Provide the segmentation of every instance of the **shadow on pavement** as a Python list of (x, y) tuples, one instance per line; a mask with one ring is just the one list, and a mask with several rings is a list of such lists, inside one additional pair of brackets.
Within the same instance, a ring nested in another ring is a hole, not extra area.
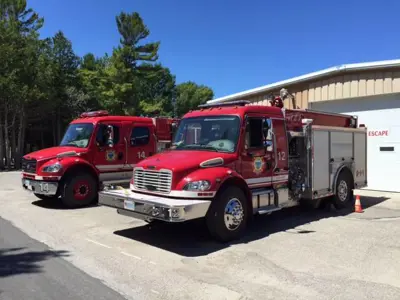
[(42, 208), (56, 210), (70, 210), (85, 209), (94, 207), (98, 207), (97, 202), (96, 204), (92, 204), (88, 206), (75, 208), (70, 208), (66, 206), (62, 203), (61, 199), (50, 199), (48, 200), (37, 200), (32, 202), (32, 204)]
[[(286, 232), (292, 234), (311, 234), (315, 231), (310, 230), (296, 229), (297, 227), (323, 219), (334, 217), (346, 216), (354, 212), (354, 208), (352, 207), (340, 210), (335, 210), (331, 204), (325, 201), (325, 205), (319, 209), (314, 209), (302, 207), (294, 207), (275, 212), (270, 215), (265, 215), (255, 216), (254, 220), (248, 226), (246, 234), (242, 239), (229, 243), (219, 243), (214, 241), (209, 235), (205, 226), (204, 220), (197, 220), (184, 223), (160, 223), (116, 231), (115, 230), (114, 234), (131, 239), (184, 256), (189, 257), (203, 256), (223, 249), (235, 244), (249, 243), (267, 237), (272, 234), (279, 232)], [(389, 199), (384, 197), (361, 197), (363, 209), (367, 209)]]
[(24, 248), (9, 248), (7, 249), (0, 249), (0, 278), (5, 277), (18, 275), (23, 274), (37, 273), (41, 272), (42, 267), (40, 263), (48, 259), (56, 257), (63, 257), (67, 256), (67, 251), (52, 251), (48, 250), (42, 251), (34, 251), (24, 252)]

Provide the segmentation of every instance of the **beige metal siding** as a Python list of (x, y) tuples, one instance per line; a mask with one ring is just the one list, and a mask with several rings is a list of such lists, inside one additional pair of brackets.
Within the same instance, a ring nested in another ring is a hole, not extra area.
[[(308, 106), (308, 90), (300, 89), (293, 89), (293, 88), (288, 91), (291, 93), (295, 96), (296, 101), (296, 105), (300, 108), (307, 108)], [(250, 97), (244, 99), (252, 102), (251, 105), (262, 105), (269, 106), (270, 104), (268, 99), (267, 98), (270, 93), (262, 95)], [(284, 102), (285, 107), (288, 108), (293, 108), (292, 102), (291, 99), (286, 99)], [(279, 93), (279, 89), (278, 91), (274, 91), (274, 93)]]
[(400, 92), (400, 72), (393, 72), (392, 79), (393, 80), (392, 87), (392, 92)]
[[(386, 71), (376, 70), (369, 72), (347, 74), (331, 77), (322, 78), (316, 81), (311, 81), (284, 87), (296, 97), (296, 105), (301, 108), (308, 108), (308, 103), (323, 101), (332, 101), (341, 99), (362, 97), (379, 95), (384, 94), (396, 93), (400, 92), (400, 69), (393, 69), (393, 71)], [(270, 93), (279, 94), (279, 89), (263, 94), (256, 95), (243, 99), (251, 101), (253, 105), (269, 105), (267, 98)], [(286, 108), (292, 108), (292, 103), (289, 98), (284, 103)]]
[(392, 76), (392, 72), (385, 72), (383, 76), (383, 93), (392, 93), (393, 80)]
[(332, 79), (327, 79), (309, 83), (309, 97), (308, 101), (311, 102), (326, 101), (360, 97), (392, 93), (400, 91), (400, 71), (392, 72), (386, 72), (376, 71), (374, 72), (365, 72), (363, 73), (346, 75)]

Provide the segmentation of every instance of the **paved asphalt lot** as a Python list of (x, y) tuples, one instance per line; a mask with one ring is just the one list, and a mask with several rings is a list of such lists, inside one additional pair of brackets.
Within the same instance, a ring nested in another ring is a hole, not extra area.
[(107, 287), (97, 279), (92, 278), (62, 258), (64, 256), (69, 254), (64, 251), (53, 251), (43, 244), (32, 239), (6, 221), (0, 218), (0, 300), (24, 299), (39, 300), (51, 300), (55, 299), (60, 300), (73, 299), (92, 300), (123, 300), (124, 298), (114, 291)]
[[(128, 299), (307, 299), (400, 299), (400, 195), (391, 198), (391, 194), (375, 193), (360, 197), (365, 213), (357, 214), (350, 211), (338, 212), (332, 209), (316, 210), (307, 210), (296, 208), (257, 218), (244, 239), (234, 244), (226, 245), (215, 243), (210, 239), (200, 223), (176, 224), (153, 228), (140, 221), (117, 215), (113, 209), (102, 207), (67, 210), (57, 203), (48, 203), (38, 200), (20, 187), (20, 172), (0, 173), (0, 217), (9, 221), (32, 238), (45, 244), (63, 257), (56, 258), (52, 255), (42, 255), (40, 264), (45, 265), (56, 259), (71, 263), (84, 272), (66, 266), (62, 272), (58, 269), (65, 263), (53, 262), (53, 266), (46, 269), (46, 275), (49, 279), (54, 270), (55, 282), (64, 274), (73, 283), (73, 290), (83, 289), (87, 299), (98, 297), (98, 293), (113, 294), (94, 279), (80, 280), (84, 285), (78, 285), (75, 279), (84, 278), (83, 272), (99, 280)], [(25, 285), (27, 278), (40, 270), (26, 267), (26, 274), (21, 269), (12, 282), (9, 277), (0, 278), (0, 299), (12, 290), (19, 289), (16, 279), (21, 278), (21, 284)], [(2, 238), (7, 237), (8, 243), (0, 247), (23, 247), (16, 237), (14, 246), (10, 240), (13, 228), (0, 222)], [(54, 289), (59, 287), (41, 281), (42, 289)], [(32, 290), (32, 295), (40, 298), (41, 289)], [(9, 254), (0, 251), (0, 263)]]

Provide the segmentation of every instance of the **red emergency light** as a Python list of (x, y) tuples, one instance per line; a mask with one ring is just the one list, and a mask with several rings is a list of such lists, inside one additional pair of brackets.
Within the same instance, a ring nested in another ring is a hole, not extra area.
[(81, 118), (96, 117), (103, 116), (107, 116), (109, 115), (108, 111), (104, 110), (98, 110), (100, 111), (85, 112), (80, 115)]

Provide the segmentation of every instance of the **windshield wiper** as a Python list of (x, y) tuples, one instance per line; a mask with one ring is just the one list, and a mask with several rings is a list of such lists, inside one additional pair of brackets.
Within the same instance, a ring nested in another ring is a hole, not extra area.
[(205, 146), (202, 145), (203, 148), (213, 150), (217, 152), (219, 152), (221, 151), (217, 148), (213, 146), (203, 145)]
[(205, 149), (212, 150), (218, 152), (220, 152), (219, 149), (213, 146), (206, 145), (204, 144), (193, 144), (191, 145), (185, 145), (182, 147), (187, 148), (192, 148), (196, 149), (194, 148)]

